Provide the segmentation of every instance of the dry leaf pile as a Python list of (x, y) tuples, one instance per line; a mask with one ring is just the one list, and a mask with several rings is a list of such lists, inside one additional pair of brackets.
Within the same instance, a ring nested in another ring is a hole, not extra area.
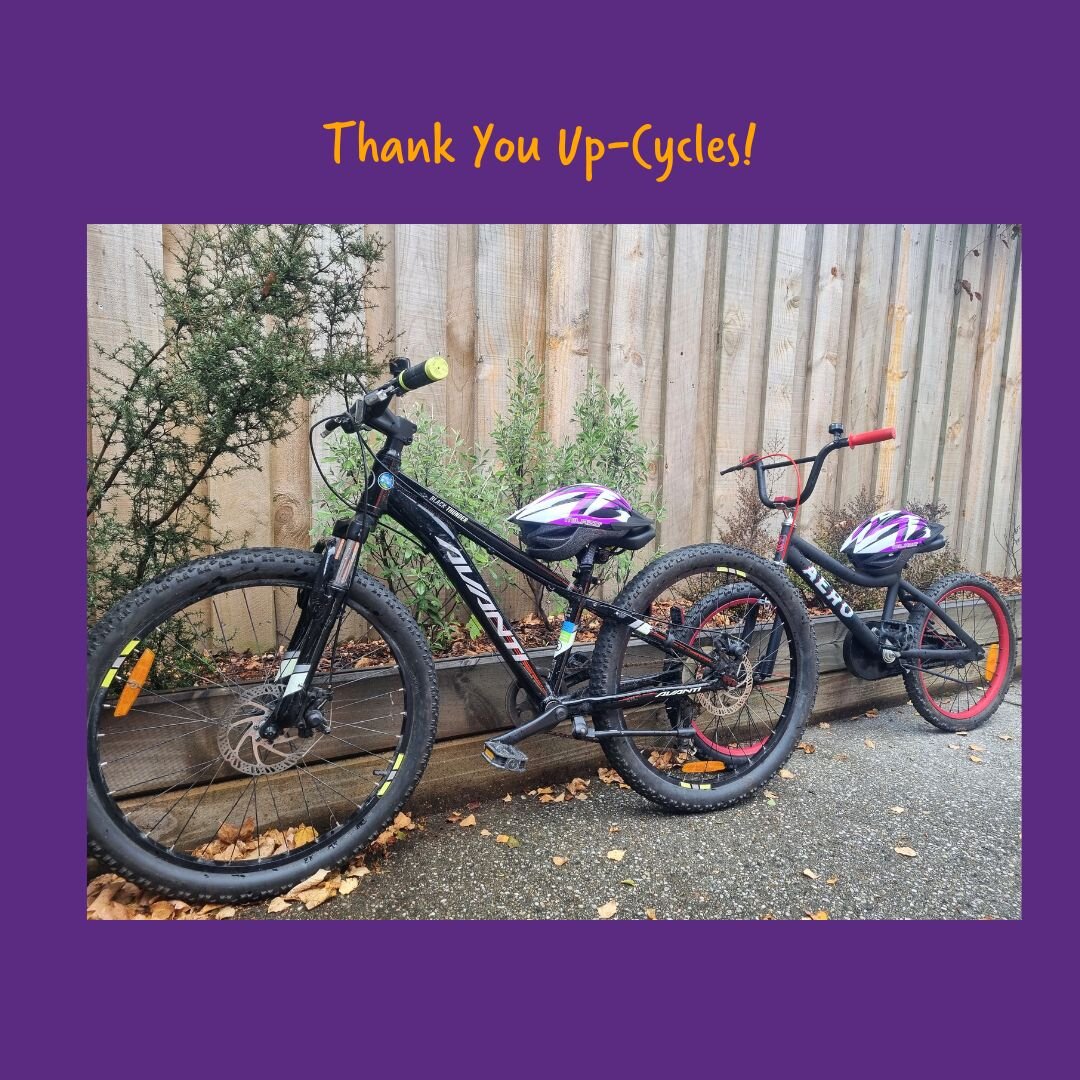
[[(181, 900), (168, 900), (112, 873), (95, 876), (87, 885), (87, 919), (93, 921), (118, 920), (183, 921), (233, 918), (238, 910), (235, 906), (220, 904), (190, 904)], [(319, 835), (313, 826), (302, 824), (285, 830), (271, 829), (256, 835), (253, 821), (249, 818), (240, 827), (224, 823), (214, 839), (196, 849), (193, 854), (219, 861), (232, 860), (244, 861), (284, 853), (313, 840)], [(361, 852), (341, 871), (320, 870), (282, 896), (271, 899), (267, 907), (269, 913), (280, 913), (296, 902), (311, 911), (334, 897), (347, 895), (356, 889), (361, 879), (372, 872)], [(399, 811), (392, 824), (372, 842), (376, 849), (383, 849), (420, 827), (407, 814)]]

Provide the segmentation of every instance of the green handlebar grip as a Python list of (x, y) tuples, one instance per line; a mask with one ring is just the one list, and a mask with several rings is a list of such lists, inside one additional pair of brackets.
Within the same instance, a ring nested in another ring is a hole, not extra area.
[(398, 376), (398, 381), (403, 390), (409, 391), (418, 389), (429, 384), (440, 381), (448, 375), (449, 369), (446, 359), (440, 356), (433, 356), (424, 362), (413, 365), (407, 369)]

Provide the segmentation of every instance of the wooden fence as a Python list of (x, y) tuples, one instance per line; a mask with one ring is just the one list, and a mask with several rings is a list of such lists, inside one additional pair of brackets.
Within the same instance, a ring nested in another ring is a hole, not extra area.
[[(573, 402), (591, 368), (612, 388), (623, 385), (640, 410), (644, 436), (659, 448), (657, 477), (668, 513), (660, 539), (666, 548), (714, 536), (732, 503), (737, 481), (718, 473), (748, 450), (783, 446), (801, 455), (822, 445), (831, 420), (843, 420), (849, 431), (895, 425), (899, 439), (833, 458), (813, 501), (845, 500), (865, 488), (879, 489), (892, 504), (936, 498), (950, 506), (948, 532), (967, 566), (1004, 574), (1018, 564), (1021, 502), (1021, 240), (1005, 225), (520, 225), (382, 225), (366, 226), (389, 242), (374, 310), (367, 314), (369, 337), (398, 334), (399, 351), (416, 359), (440, 352), (451, 361), (451, 378), (424, 395), (438, 420), (483, 444), (508, 397), (507, 361), (530, 350), (546, 368), (545, 426), (558, 438), (570, 433)], [(169, 271), (169, 238), (179, 225), (89, 225), (88, 230), (88, 332), (90, 339), (113, 345), (131, 330), (151, 340), (161, 333), (144, 262)], [(263, 453), (263, 472), (212, 481), (211, 494), (221, 506), (221, 527), (253, 544), (307, 545), (313, 486), (304, 431)]]

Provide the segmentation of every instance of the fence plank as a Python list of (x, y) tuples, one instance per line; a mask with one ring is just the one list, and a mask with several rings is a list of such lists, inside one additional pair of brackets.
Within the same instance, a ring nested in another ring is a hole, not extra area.
[(959, 270), (960, 280), (969, 281), (972, 296), (958, 286), (953, 338), (953, 356), (946, 389), (947, 403), (938, 449), (939, 470), (936, 479), (936, 498), (950, 506), (951, 544), (962, 552), (966, 550), (962, 499), (964, 475), (969, 463), (966, 459), (972, 400), (971, 393), (982, 324), (986, 309), (984, 303), (973, 298), (974, 293), (986, 294), (985, 275), (990, 261), (986, 254), (990, 233), (989, 225), (973, 224), (966, 227)]
[(1012, 292), (1001, 382), (997, 431), (987, 493), (987, 523), (983, 556), (976, 565), (992, 573), (1012, 576), (1018, 569), (1019, 552), (1013, 530), (1019, 523), (1019, 515), (1014, 519), (1014, 509), (1020, 488), (1021, 403), (1022, 269), (1019, 250), (1020, 240), (1016, 239), (1017, 250), (1014, 257), (1015, 285)]
[[(789, 451), (795, 406), (796, 351), (802, 301), (803, 263), (806, 240), (806, 225), (783, 224), (778, 227), (774, 266), (767, 353), (765, 357), (766, 374), (763, 384), (764, 396), (761, 403), (761, 449)], [(794, 477), (785, 477), (783, 490), (794, 492)]]
[(899, 506), (902, 500), (902, 449), (900, 443), (904, 438), (912, 402), (914, 370), (918, 348), (931, 227), (927, 225), (901, 225), (892, 300), (889, 311), (888, 344), (882, 411), (876, 427), (896, 427), (898, 439), (875, 445), (875, 486), (888, 506)]
[[(726, 229), (721, 286), (722, 290), (716, 395), (716, 433), (715, 458), (722, 468), (734, 464), (748, 451), (757, 448), (760, 393), (760, 376), (755, 380), (754, 375), (760, 368), (763, 354), (774, 226), (732, 224)], [(720, 478), (718, 469), (713, 484), (712, 511), (715, 525), (721, 525), (728, 518), (735, 503), (740, 473)]]
[(467, 444), (475, 440), (475, 392), (477, 357), (477, 305), (475, 276), (477, 257), (477, 227), (472, 224), (447, 225), (447, 252), (446, 343), (450, 372), (447, 382), (445, 419), (448, 427), (459, 434)]
[(959, 507), (963, 525), (961, 555), (966, 565), (982, 567), (985, 563), (987, 544), (987, 493), (994, 483), (994, 450), (999, 422), (999, 410), (1012, 286), (1015, 249), (1003, 244), (998, 236), (999, 225), (992, 225), (983, 258), (987, 260), (984, 276), (986, 286), (983, 293), (980, 331), (970, 392), (968, 444)]
[[(397, 352), (416, 363), (446, 352), (447, 236), (446, 226), (425, 223), (402, 229), (397, 239), (395, 267), (395, 324), (398, 331)], [(422, 396), (409, 400), (410, 412), (423, 407), (438, 423), (446, 423), (448, 386), (445, 381), (430, 387)]]
[[(836, 400), (837, 388), (843, 386), (842, 365), (845, 358), (846, 333), (850, 313), (851, 281), (854, 269), (854, 256), (849, 250), (858, 231), (855, 226), (826, 224), (822, 227), (816, 281), (816, 294), (805, 389), (805, 420), (803, 434), (803, 447), (806, 453), (815, 453), (827, 441), (829, 424), (843, 419), (844, 403)], [(812, 534), (816, 508), (832, 498), (833, 471), (826, 473), (813, 501), (800, 511), (801, 526), (808, 534)]]
[[(886, 337), (896, 231), (895, 226), (872, 224), (863, 228), (854, 288), (853, 309), (853, 328), (849, 339), (846, 396), (846, 424), (849, 434), (878, 427), (886, 365)], [(873, 493), (875, 480), (873, 447), (864, 447), (839, 457), (837, 467), (840, 501), (845, 502), (864, 491)]]
[(574, 433), (573, 407), (585, 389), (589, 361), (590, 283), (590, 226), (581, 224), (550, 225), (547, 243), (546, 338), (544, 349), (545, 395), (545, 427), (557, 444)]
[(953, 224), (934, 225), (922, 328), (915, 363), (912, 409), (902, 435), (901, 447), (904, 462), (901, 503), (929, 501), (933, 498), (936, 488), (938, 450), (944, 410), (944, 389), (951, 360), (952, 323), (957, 304), (956, 285), (958, 267), (961, 256), (962, 226)]

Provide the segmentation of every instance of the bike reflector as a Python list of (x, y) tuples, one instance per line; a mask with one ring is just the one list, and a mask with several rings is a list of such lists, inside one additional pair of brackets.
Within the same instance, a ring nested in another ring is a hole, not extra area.
[(145, 683), (146, 678), (155, 660), (155, 654), (153, 650), (147, 648), (140, 656), (127, 679), (114, 710), (114, 716), (119, 717), (125, 716), (134, 704)]
[(996, 643), (987, 646), (987, 651), (984, 668), (984, 676), (987, 682), (992, 681), (994, 675), (997, 667), (999, 652), (999, 645)]
[(711, 773), (725, 770), (726, 766), (724, 762), (717, 760), (707, 760), (703, 761), (692, 761), (686, 763), (681, 766), (682, 773)]

